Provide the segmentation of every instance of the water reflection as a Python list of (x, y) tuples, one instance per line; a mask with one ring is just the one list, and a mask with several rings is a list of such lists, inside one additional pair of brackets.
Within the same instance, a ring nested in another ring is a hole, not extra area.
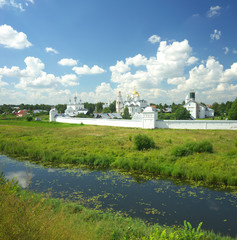
[[(0, 165), (7, 178), (16, 177), (22, 187), (38, 192), (46, 193), (50, 192), (52, 197), (67, 198), (87, 206), (99, 209), (104, 209), (122, 212), (133, 217), (139, 217), (149, 222), (170, 225), (178, 224), (182, 225), (184, 220), (190, 221), (193, 226), (197, 226), (200, 222), (204, 222), (203, 228), (219, 232), (226, 235), (230, 235), (234, 236), (237, 232), (236, 224), (235, 224), (237, 213), (237, 196), (226, 192), (221, 192), (208, 189), (201, 187), (196, 187), (185, 185), (177, 185), (168, 180), (145, 180), (139, 177), (135, 180), (131, 176), (113, 171), (96, 171), (77, 169), (46, 168), (26, 162), (19, 162), (8, 158), (4, 156), (0, 156)], [(32, 180), (31, 184), (27, 179)]]
[(22, 171), (16, 171), (14, 172), (9, 172), (5, 174), (5, 177), (10, 180), (12, 180), (12, 179), (16, 181), (22, 188), (27, 188), (32, 183), (32, 179), (34, 175), (32, 172)]

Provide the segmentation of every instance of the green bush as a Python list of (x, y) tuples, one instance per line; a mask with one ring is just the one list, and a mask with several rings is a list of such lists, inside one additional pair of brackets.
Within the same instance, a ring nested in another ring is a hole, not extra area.
[(140, 151), (142, 150), (146, 150), (151, 148), (155, 148), (155, 143), (153, 139), (144, 134), (138, 134), (134, 136), (134, 143), (135, 149)]
[(33, 119), (33, 117), (31, 116), (27, 116), (26, 119), (28, 121), (32, 121)]
[(184, 144), (186, 145), (181, 146), (177, 146), (173, 148), (171, 154), (177, 157), (185, 156), (190, 155), (194, 153), (198, 153), (205, 152), (213, 153), (213, 148), (212, 144), (208, 141), (206, 140), (204, 140), (200, 142), (191, 142)]

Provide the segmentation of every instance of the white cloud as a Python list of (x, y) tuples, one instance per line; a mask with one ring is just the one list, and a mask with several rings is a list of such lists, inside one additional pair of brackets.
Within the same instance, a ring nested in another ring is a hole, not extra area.
[(155, 43), (160, 42), (161, 41), (161, 37), (160, 37), (157, 35), (151, 35), (153, 36), (149, 37), (148, 41), (154, 44)]
[(112, 89), (112, 88), (110, 84), (111, 83), (107, 83), (103, 82), (98, 86), (96, 87), (95, 92), (83, 92), (80, 94), (79, 95), (81, 99), (85, 102), (93, 102), (95, 103), (100, 101), (105, 102), (109, 102), (107, 101), (115, 96), (117, 96), (117, 89)]
[[(23, 12), (24, 10), (25, 12), (25, 10), (22, 5), (22, 3), (16, 3), (16, 1), (14, 0), (0, 0), (0, 8), (4, 8), (2, 7), (7, 6), (11, 7), (16, 8)], [(34, 4), (34, 0), (25, 0), (23, 1), (25, 4), (25, 6), (28, 6), (28, 2), (32, 3), (33, 4)]]
[(61, 77), (61, 84), (64, 86), (74, 86), (79, 85), (79, 82), (77, 82), (78, 78), (75, 74), (68, 74)]
[[(141, 96), (151, 102), (163, 102), (170, 103), (174, 102), (178, 103), (183, 101), (187, 93), (191, 89), (196, 89), (199, 101), (210, 103), (216, 101), (220, 101), (220, 99), (233, 100), (237, 84), (233, 83), (237, 81), (237, 63), (232, 64), (230, 68), (225, 70), (222, 64), (213, 57), (209, 57), (206, 61), (201, 61), (202, 63), (190, 69), (190, 66), (197, 63), (198, 59), (194, 56), (192, 56), (192, 49), (187, 40), (179, 42), (174, 42), (169, 44), (165, 41), (161, 42), (158, 48), (156, 56), (148, 59), (146, 57), (139, 54), (132, 58), (127, 58), (123, 61), (118, 61), (115, 65), (110, 67), (110, 71), (112, 72), (111, 81), (118, 84), (116, 89), (114, 89), (116, 95), (119, 88), (124, 96), (132, 91), (135, 86)], [(221, 94), (222, 89), (226, 89), (226, 94), (222, 95)], [(137, 63), (135, 59), (145, 60)], [(138, 67), (136, 72), (132, 67)], [(218, 94), (214, 93), (218, 88)], [(141, 71), (140, 66), (144, 66)]]
[(78, 61), (71, 58), (66, 58), (62, 59), (59, 61), (58, 62), (59, 65), (66, 66), (73, 66), (77, 65)]
[[(110, 71), (112, 72), (111, 81), (117, 83), (118, 83), (117, 89), (121, 89), (124, 94), (129, 93), (136, 87), (144, 98), (152, 100), (158, 96), (162, 93), (163, 98), (167, 96), (167, 91), (161, 88), (161, 83), (166, 82), (168, 78), (170, 83), (175, 81), (175, 78), (179, 79), (183, 78), (184, 73), (184, 69), (191, 64), (195, 63), (198, 59), (192, 56), (191, 55), (192, 49), (189, 45), (188, 41), (186, 40), (180, 42), (174, 42), (169, 44), (165, 41), (161, 42), (158, 48), (156, 56), (149, 59), (139, 54), (134, 57), (126, 58), (125, 61), (117, 61), (116, 65), (110, 67)], [(132, 75), (131, 68), (132, 66), (138, 68), (136, 72)], [(143, 65), (143, 70), (139, 69)]]
[(220, 13), (221, 7), (219, 6), (211, 6), (208, 12), (207, 11), (207, 16), (210, 18), (217, 15), (217, 16), (221, 14)]
[(0, 74), (0, 88), (4, 86), (8, 86), (9, 84), (6, 82), (2, 81), (2, 76)]
[(7, 4), (6, 0), (0, 0), (0, 8), (1, 8), (5, 5)]
[(224, 47), (223, 49), (224, 51), (224, 53), (226, 56), (229, 51), (229, 48), (228, 47)]
[(32, 45), (27, 39), (27, 38), (26, 34), (22, 32), (18, 32), (11, 27), (11, 26), (5, 24), (0, 26), (0, 44), (4, 46), (6, 48), (23, 49), (31, 46)]
[(191, 65), (195, 64), (198, 60), (199, 59), (193, 56), (191, 57), (187, 60), (187, 64), (190, 65)]
[(145, 66), (148, 62), (147, 58), (143, 56), (140, 54), (139, 54), (134, 57), (132, 57), (126, 58), (126, 64), (129, 65), (133, 65), (137, 67), (140, 66)]
[(219, 31), (216, 29), (215, 29), (213, 34), (210, 35), (210, 38), (213, 40), (219, 40), (221, 36), (221, 31)]
[(130, 71), (130, 67), (122, 61), (117, 61), (116, 65), (110, 67), (110, 71), (111, 71), (113, 75), (113, 73), (117, 74), (124, 73)]
[(235, 54), (237, 54), (237, 50), (234, 49), (232, 52)]
[(105, 70), (101, 68), (96, 65), (95, 65), (90, 69), (87, 65), (83, 65), (83, 67), (74, 67), (73, 70), (74, 71), (79, 75), (95, 74), (100, 74), (105, 72)]
[(58, 88), (62, 85), (63, 86), (72, 86), (79, 85), (77, 76), (74, 74), (69, 74), (59, 77), (61, 76), (56, 76), (53, 74), (49, 74), (43, 71), (45, 67), (44, 62), (43, 64), (39, 58), (31, 57), (27, 57), (24, 61), (26, 65), (26, 68), (21, 70), (19, 67), (14, 66), (10, 68), (5, 67), (1, 68), (0, 69), (0, 75), (8, 77), (15, 77), (20, 79), (19, 83), (15, 85), (16, 88), (25, 89), (23, 90), (40, 89), (54, 89)]
[(60, 53), (56, 50), (50, 47), (46, 47), (45, 50), (47, 53), (52, 53), (57, 54)]

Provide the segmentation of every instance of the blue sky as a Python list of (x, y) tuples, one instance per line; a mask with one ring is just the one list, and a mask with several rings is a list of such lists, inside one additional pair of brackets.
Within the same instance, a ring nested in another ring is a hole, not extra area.
[(197, 101), (208, 103), (232, 101), (237, 97), (237, 32), (236, 28), (237, 16), (237, 0), (229, 0), (122, 0), (118, 1), (106, 0), (0, 0), (0, 104), (40, 103), (51, 104), (66, 103), (76, 93), (83, 102), (111, 101), (115, 100), (119, 89), (124, 97), (136, 88), (142, 98), (154, 103), (182, 103), (190, 89), (195, 89)]

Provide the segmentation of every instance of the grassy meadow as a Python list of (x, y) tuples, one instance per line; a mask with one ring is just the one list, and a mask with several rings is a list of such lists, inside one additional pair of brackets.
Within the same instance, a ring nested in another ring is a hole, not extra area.
[(192, 226), (188, 223), (184, 222), (184, 226), (180, 227), (176, 226), (172, 227), (155, 225), (148, 225), (141, 220), (122, 216), (118, 212), (117, 214), (109, 212), (105, 213), (101, 211), (84, 208), (83, 206), (57, 199), (53, 199), (39, 194), (34, 194), (20, 188), (17, 184), (12, 181), (6, 181), (3, 176), (0, 176), (0, 239), (4, 240), (19, 239), (27, 239), (50, 240), (55, 239), (59, 240), (72, 239), (88, 240), (93, 239), (113, 240), (120, 239), (126, 240), (131, 239), (156, 240), (160, 239), (167, 240), (230, 240), (234, 238), (221, 236), (213, 233), (201, 230), (201, 223), (197, 226)]
[[(142, 129), (84, 125), (42, 122), (31, 122), (15, 120), (0, 120), (0, 152), (7, 155), (17, 157), (24, 157), (31, 161), (45, 165), (66, 166), (80, 166), (84, 165), (92, 167), (114, 168), (146, 174), (161, 175), (189, 180), (204, 183), (208, 185), (212, 185), (227, 186), (236, 189), (237, 183), (237, 131), (213, 130), (183, 130), (161, 129), (148, 130)], [(173, 152), (191, 142), (195, 142), (199, 143), (204, 140), (209, 142), (213, 147), (213, 152), (196, 152), (185, 155), (173, 154)], [(142, 151), (136, 150), (134, 146), (134, 137), (138, 134), (145, 134), (153, 139), (155, 143), (155, 148)]]

